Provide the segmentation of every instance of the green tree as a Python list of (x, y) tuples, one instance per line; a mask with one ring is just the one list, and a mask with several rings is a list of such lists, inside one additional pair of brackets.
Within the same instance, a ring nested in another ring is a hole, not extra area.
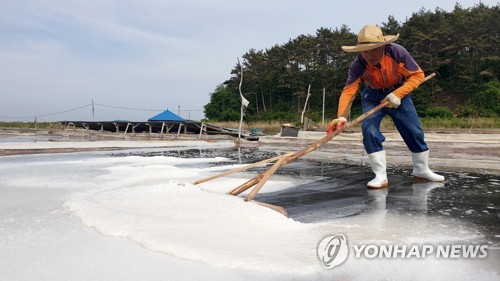
[(487, 83), (478, 85), (473, 87), (473, 93), (470, 102), (476, 109), (477, 115), (483, 117), (493, 117), (500, 112), (500, 81), (492, 81)]
[[(464, 8), (457, 3), (450, 13), (438, 7), (433, 10), (423, 8), (413, 14), (404, 22), (399, 22), (391, 15), (381, 25), (383, 32), (387, 34), (400, 34), (398, 42), (409, 51), (426, 74), (435, 72), (439, 77), (422, 85), (412, 93), (418, 112), (424, 115), (449, 116), (445, 106), (459, 115), (476, 116), (499, 116), (498, 107), (492, 109), (491, 104), (496, 99), (494, 88), (500, 77), (500, 33), (500, 4), (490, 7), (481, 3), (470, 8)], [(321, 116), (323, 88), (326, 94), (326, 118), (333, 117), (337, 110), (339, 97), (347, 77), (348, 69), (356, 53), (348, 53), (341, 50), (342, 45), (356, 45), (357, 37), (345, 24), (338, 28), (321, 27), (312, 35), (300, 35), (283, 44), (277, 44), (264, 50), (251, 49), (243, 55), (243, 63), (244, 77), (242, 85), (242, 93), (250, 103), (247, 113), (247, 119), (288, 118), (300, 115), (304, 105), (308, 87), (311, 84), (311, 95), (306, 112), (307, 116)], [(210, 102), (206, 108), (207, 117), (221, 119), (237, 119), (240, 105), (238, 87), (240, 80), (240, 69), (236, 64), (231, 70), (231, 77), (224, 82), (225, 88), (216, 91), (227, 91), (234, 103), (229, 100), (219, 103), (218, 94), (213, 93)], [(361, 112), (359, 98), (353, 102), (352, 112), (353, 116)]]
[(401, 32), (401, 26), (399, 22), (393, 17), (395, 16), (390, 15), (389, 17), (388, 15), (388, 20), (387, 22), (383, 22), (381, 28), (384, 34), (397, 34)]
[(239, 120), (240, 114), (240, 108), (241, 104), (240, 99), (238, 94), (232, 91), (226, 85), (222, 84), (216, 87), (214, 92), (210, 94), (210, 99), (209, 103), (204, 106), (204, 111), (205, 115), (209, 120), (220, 121), (234, 121)]

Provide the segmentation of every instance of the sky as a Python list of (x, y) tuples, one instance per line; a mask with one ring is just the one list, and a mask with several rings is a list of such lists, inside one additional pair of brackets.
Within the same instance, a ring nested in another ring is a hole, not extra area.
[[(422, 8), (433, 10), (438, 7), (450, 12), (458, 1), (464, 8), (473, 7), (480, 0), (444, 1), (411, 1), (389, 0), (383, 2), (361, 0), (353, 3), (321, 0), (300, 1), (296, 0), (256, 0), (249, 2), (222, 0), (120, 0), (1, 0), (0, 5), (0, 121), (51, 121), (105, 121), (120, 120), (143, 121), (167, 109), (187, 119), (198, 120), (204, 118), (203, 108), (209, 101), (210, 95), (218, 85), (231, 77), (230, 73), (240, 57), (251, 49), (261, 50), (282, 44), (302, 34), (313, 34), (321, 27), (336, 28), (345, 24), (355, 33), (366, 24), (382, 24), (391, 15), (401, 22)], [(497, 5), (497, 0), (480, 1), (489, 6)]]

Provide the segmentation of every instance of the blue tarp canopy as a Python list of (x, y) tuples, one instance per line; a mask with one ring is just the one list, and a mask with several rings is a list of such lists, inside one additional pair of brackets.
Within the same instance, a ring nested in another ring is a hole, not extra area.
[(173, 113), (167, 109), (163, 112), (147, 120), (150, 121), (178, 121), (182, 122), (186, 121), (186, 120), (179, 116)]

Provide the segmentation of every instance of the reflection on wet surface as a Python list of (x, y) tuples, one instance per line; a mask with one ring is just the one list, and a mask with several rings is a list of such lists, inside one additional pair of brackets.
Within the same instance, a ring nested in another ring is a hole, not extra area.
[(52, 140), (48, 137), (38, 136), (17, 136), (13, 137), (9, 136), (5, 137), (4, 136), (0, 136), (0, 143), (5, 142), (47, 142)]
[[(414, 182), (409, 169), (388, 168), (388, 173), (390, 186), (388, 189), (372, 190), (366, 188), (366, 183), (374, 177), (369, 166), (356, 166), (322, 162), (304, 161), (299, 159), (278, 170), (276, 174), (286, 175), (311, 181), (286, 190), (257, 194), (255, 200), (281, 206), (287, 210), (289, 217), (302, 222), (318, 222), (375, 212), (382, 210), (411, 218), (421, 216), (444, 218), (471, 225), (479, 229), (490, 246), (500, 247), (500, 177), (493, 175), (448, 172), (438, 171), (446, 177), (445, 183), (421, 182)], [(252, 163), (276, 156), (274, 153), (252, 149), (230, 149), (210, 150), (190, 149), (185, 150), (155, 151), (157, 152), (114, 153), (115, 156), (133, 155), (150, 156), (168, 156), (186, 158), (200, 158), (223, 157), (230, 158), (231, 162), (219, 162), (215, 165), (225, 165), (233, 163)], [(257, 173), (266, 167), (250, 169), (248, 173)], [(195, 164), (197, 165), (214, 165), (213, 164)]]
[(246, 163), (250, 164), (261, 160), (277, 156), (277, 154), (272, 152), (255, 150), (256, 149), (248, 149), (240, 150), (232, 148), (227, 149), (186, 149), (152, 150), (150, 149), (142, 151), (142, 150), (130, 152), (120, 152), (112, 153), (112, 156), (122, 157), (123, 156), (142, 156), (147, 157), (160, 156), (184, 158), (209, 158), (222, 157), (231, 159), (231, 162), (218, 162), (214, 165), (223, 165), (241, 163)]

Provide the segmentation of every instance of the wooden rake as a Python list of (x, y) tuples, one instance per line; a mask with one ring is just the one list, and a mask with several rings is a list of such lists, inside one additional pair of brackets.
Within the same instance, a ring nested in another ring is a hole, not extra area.
[[(252, 187), (254, 187), (249, 194), (245, 197), (244, 201), (251, 201), (265, 184), (272, 174), (273, 174), (281, 167), (315, 150), (330, 141), (331, 139), (365, 119), (388, 105), (389, 101), (386, 101), (359, 116), (355, 119), (341, 127), (336, 129), (333, 133), (322, 138), (313, 144), (301, 150), (271, 158), (252, 164), (229, 171), (203, 179), (194, 182), (193, 184), (195, 185), (214, 179), (242, 171), (265, 164), (276, 161), (274, 164), (253, 178), (232, 190), (228, 194), (236, 196)], [(281, 207), (266, 203), (256, 202), (261, 205), (271, 208), (285, 215), (286, 217), (286, 211)], [(425, 77), (422, 83), (427, 81), (435, 76), (435, 72)]]

